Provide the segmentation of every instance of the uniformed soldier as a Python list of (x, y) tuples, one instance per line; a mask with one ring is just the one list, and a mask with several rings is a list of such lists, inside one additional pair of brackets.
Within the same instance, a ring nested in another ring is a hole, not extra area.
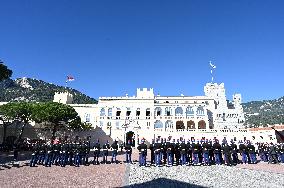
[(139, 166), (146, 166), (146, 162), (147, 150), (147, 144), (146, 146), (145, 141), (146, 140), (142, 139), (141, 143), (137, 148), (139, 151)]
[(181, 157), (180, 152), (179, 148), (180, 150), (180, 146), (179, 139), (177, 139), (177, 143), (175, 145), (175, 153), (176, 165), (178, 166), (180, 163), (180, 159)]
[(112, 164), (113, 162), (118, 163), (118, 162), (116, 158), (117, 158), (118, 144), (116, 140), (115, 140), (111, 146), (112, 155), (111, 162)]
[(120, 151), (122, 155), (122, 153), (124, 145), (124, 143), (122, 141), (119, 146), (121, 151)]
[(154, 153), (155, 141), (156, 140), (152, 139), (152, 143), (150, 144), (149, 148), (151, 152), (151, 165), (155, 164), (155, 158)]
[(168, 166), (172, 166), (173, 164), (172, 158), (173, 152), (172, 153), (173, 149), (173, 144), (170, 143), (170, 141), (169, 139), (167, 143), (166, 141), (166, 148), (167, 160), (167, 164)]
[(49, 166), (50, 167), (51, 167), (53, 152), (53, 146), (51, 142), (48, 142), (46, 146), (46, 150), (45, 155), (46, 153), (45, 158), (45, 167)]
[(167, 157), (167, 152), (166, 145), (167, 141), (166, 143), (166, 138), (164, 138), (163, 147), (163, 161), (164, 165), (166, 165)]
[(188, 164), (192, 164), (192, 145), (190, 141), (191, 140), (188, 140), (186, 145), (187, 147), (187, 162)]
[(193, 164), (196, 165), (199, 163), (199, 156), (198, 158), (199, 150), (199, 146), (196, 142), (195, 144), (195, 140), (194, 139), (192, 144), (193, 152)]
[(45, 153), (46, 149), (45, 151), (46, 146), (45, 142), (41, 141), (40, 140), (39, 151), (39, 158), (38, 163), (39, 165), (43, 165), (45, 160)]
[(247, 148), (245, 144), (243, 144), (243, 143), (240, 139), (239, 144), (239, 151), (242, 157), (242, 163), (246, 164), (247, 162), (248, 164), (247, 157)]
[(99, 138), (94, 146), (94, 158), (93, 162), (94, 166), (95, 164), (99, 165), (99, 161), (98, 161), (100, 153), (100, 149), (101, 149), (99, 141)]
[(125, 147), (126, 155), (126, 163), (131, 163), (132, 165), (132, 158), (131, 160), (132, 153), (131, 140), (128, 140), (128, 142)]
[(155, 160), (155, 165), (158, 166), (160, 165), (160, 160), (161, 162), (160, 155), (161, 144), (158, 139), (157, 140), (154, 146)]
[(279, 150), (280, 154), (280, 159), (283, 164), (284, 162), (284, 144), (283, 142), (280, 146), (280, 152)]
[(35, 167), (35, 165), (37, 161), (39, 153), (39, 143), (37, 142), (33, 144), (32, 145), (32, 154), (30, 162), (30, 167)]
[(218, 140), (216, 139), (215, 138), (215, 143), (213, 145), (213, 150), (215, 161), (215, 162), (217, 165), (221, 165), (221, 157), (220, 159), (221, 151), (221, 145), (220, 145)]
[(278, 163), (277, 154), (276, 148), (274, 144), (272, 143), (270, 144), (269, 153), (269, 163), (275, 163), (273, 164)]
[(181, 165), (186, 165), (186, 161), (187, 147), (185, 143), (185, 140), (182, 140), (182, 142), (179, 147), (180, 154), (181, 158)]
[(107, 142), (103, 145), (102, 150), (103, 148), (103, 163), (105, 163), (105, 165), (108, 161), (107, 162), (108, 151), (110, 148), (109, 142), (107, 139)]
[(239, 164), (238, 163), (238, 152), (237, 145), (233, 142), (235, 141), (231, 140), (231, 146), (230, 144), (232, 156), (232, 163), (235, 165)]
[(81, 153), (81, 143), (79, 142), (77, 142), (74, 147), (74, 151), (75, 159), (74, 158), (75, 162), (75, 166), (78, 167), (80, 166), (81, 160), (81, 155), (80, 157)]
[(68, 154), (67, 152), (68, 156), (68, 161), (69, 165), (73, 166), (75, 159), (73, 161), (73, 159), (75, 155), (74, 156), (75, 148), (75, 143), (74, 143), (70, 141), (68, 143)]
[(209, 160), (209, 149), (208, 140), (206, 140), (202, 145), (203, 160), (204, 165), (210, 165)]
[(53, 145), (53, 153), (52, 164), (59, 165), (60, 154), (60, 150), (61, 146), (60, 143), (56, 143), (54, 144)]
[(68, 145), (65, 141), (61, 146), (60, 155), (61, 155), (60, 158), (60, 163), (61, 167), (65, 167), (66, 165), (66, 163), (68, 155), (67, 152), (68, 154)]
[(214, 157), (214, 153), (213, 150), (214, 152), (213, 148), (212, 141), (211, 138), (208, 143), (208, 146), (209, 150), (208, 148), (209, 152), (209, 163), (211, 164), (215, 161)]
[(252, 164), (256, 164), (257, 160), (256, 162), (256, 157), (255, 146), (250, 142), (249, 141), (247, 146), (248, 152), (250, 156), (251, 162)]
[(231, 155), (231, 148), (228, 144), (226, 140), (223, 144), (222, 150), (223, 152), (225, 163), (226, 165), (231, 166), (232, 162)]

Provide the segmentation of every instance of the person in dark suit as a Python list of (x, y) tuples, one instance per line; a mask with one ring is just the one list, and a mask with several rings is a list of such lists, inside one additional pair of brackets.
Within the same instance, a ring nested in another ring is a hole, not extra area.
[(139, 151), (139, 166), (146, 166), (146, 162), (147, 150), (147, 145), (145, 143), (144, 139), (142, 139), (141, 143), (137, 148)]
[(94, 156), (93, 165), (97, 164), (98, 166), (99, 163), (98, 158), (99, 160), (100, 151), (101, 147), (98, 139), (96, 143), (94, 146)]

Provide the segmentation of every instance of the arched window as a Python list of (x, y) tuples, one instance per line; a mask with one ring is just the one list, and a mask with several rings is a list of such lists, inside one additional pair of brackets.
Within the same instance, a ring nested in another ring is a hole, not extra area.
[(85, 122), (90, 122), (90, 114), (86, 113), (85, 116)]
[(108, 111), (108, 116), (112, 116), (112, 108), (109, 108)]
[(154, 126), (155, 130), (157, 128), (163, 128), (163, 123), (161, 121), (157, 120), (158, 121), (155, 121)]
[(183, 121), (177, 121), (176, 124), (176, 129), (184, 129), (185, 128), (184, 123)]
[(119, 108), (117, 108), (116, 112), (116, 116), (120, 116), (121, 114), (121, 109)]
[(191, 121), (187, 121), (187, 130), (191, 129), (195, 129), (195, 125), (194, 121), (190, 120)]
[(165, 131), (171, 129), (173, 129), (173, 122), (171, 120), (167, 120), (165, 123)]
[(182, 107), (177, 107), (175, 110), (175, 115), (178, 116), (182, 116), (183, 115), (183, 111)]
[(167, 116), (171, 116), (172, 115), (172, 111), (171, 107), (166, 107), (165, 109), (165, 113)]
[(100, 116), (105, 116), (105, 108), (101, 108), (100, 112)]
[(204, 108), (202, 107), (198, 107), (197, 110), (197, 115), (204, 115)]
[(100, 121), (100, 125), (99, 125), (102, 129), (103, 125), (103, 121)]
[(206, 129), (206, 124), (204, 120), (200, 120), (198, 123), (198, 129)]
[(162, 114), (162, 109), (160, 107), (156, 107), (155, 110), (155, 116), (161, 116)]
[(116, 128), (119, 129), (119, 121), (117, 121), (116, 124)]
[(192, 107), (187, 107), (186, 110), (186, 115), (189, 116), (194, 116), (194, 111)]
[(137, 108), (136, 112), (136, 116), (140, 116), (140, 108)]
[(151, 116), (150, 108), (147, 108), (146, 111), (146, 115), (147, 117)]

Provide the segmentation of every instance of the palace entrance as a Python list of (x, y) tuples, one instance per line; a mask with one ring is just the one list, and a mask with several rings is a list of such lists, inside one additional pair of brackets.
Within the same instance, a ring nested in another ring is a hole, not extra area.
[(126, 136), (125, 143), (126, 145), (130, 139), (130, 142), (131, 146), (135, 147), (135, 135), (133, 131), (130, 131), (126, 133), (125, 138)]

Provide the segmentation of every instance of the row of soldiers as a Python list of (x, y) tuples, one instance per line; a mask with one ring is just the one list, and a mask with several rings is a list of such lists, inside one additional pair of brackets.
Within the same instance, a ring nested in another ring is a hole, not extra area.
[[(151, 164), (156, 166), (165, 165), (171, 166), (175, 163), (177, 165), (195, 165), (201, 163), (205, 165), (217, 164), (218, 165), (224, 163), (228, 165), (235, 165), (239, 163), (238, 154), (242, 156), (241, 163), (256, 163), (256, 156), (257, 152), (255, 147), (256, 146), (249, 142), (239, 142), (239, 145), (235, 144), (232, 140), (230, 144), (224, 139), (221, 145), (218, 140), (215, 140), (213, 144), (211, 140), (191, 141), (176, 141), (173, 139), (172, 141), (163, 139), (155, 141), (154, 139), (148, 148), (146, 144), (143, 138), (141, 143), (137, 148), (139, 151), (139, 162), (140, 166), (146, 166), (147, 149), (151, 150)], [(125, 152), (125, 158), (127, 163), (132, 163), (132, 146), (130, 140), (125, 144), (119, 144), (115, 140), (111, 145), (108, 141), (101, 145), (98, 139), (92, 148), (89, 141), (81, 141), (79, 140), (74, 142), (68, 141), (53, 143), (50, 142), (46, 143), (42, 141), (38, 142), (33, 145), (33, 151), (30, 166), (35, 166), (35, 164), (41, 164), (47, 166), (51, 166), (51, 164), (60, 165), (63, 167), (68, 164), (77, 166), (89, 164), (89, 157), (94, 156), (92, 163), (95, 165), (100, 164), (99, 157), (103, 157), (102, 163), (108, 163), (108, 159), (109, 151), (111, 154), (111, 163), (118, 163), (117, 158), (119, 148)], [(275, 162), (280, 161), (284, 163), (284, 145), (275, 146), (272, 144), (268, 145), (264, 144), (259, 144), (257, 145), (259, 157), (264, 161)]]
[(108, 163), (108, 159), (109, 151), (111, 151), (111, 163), (118, 163), (117, 158), (119, 147), (122, 153), (123, 148), (126, 154), (126, 162), (132, 163), (131, 156), (132, 152), (132, 148), (130, 143), (122, 145), (121, 143), (120, 146), (116, 140), (110, 145), (108, 141), (102, 145), (100, 144), (99, 140), (95, 143), (92, 149), (89, 141), (79, 141), (81, 140), (73, 142), (69, 141), (53, 143), (54, 142), (48, 142), (46, 143), (42, 141), (36, 142), (32, 147), (32, 156), (30, 162), (30, 166), (33, 167), (37, 164), (39, 165), (43, 165), (50, 168), (52, 164), (57, 165), (64, 167), (69, 164), (70, 165), (75, 165), (77, 168), (81, 165), (89, 165), (89, 158), (92, 154), (91, 149), (93, 152), (93, 156), (94, 158), (92, 162), (94, 164), (100, 164), (99, 158), (102, 154), (103, 159), (102, 163)]
[[(194, 165), (199, 164), (208, 165), (215, 164), (219, 165), (223, 163), (227, 165), (235, 165), (239, 163), (256, 163), (257, 161), (256, 155), (257, 153), (255, 146), (250, 141), (244, 142), (240, 141), (238, 146), (232, 139), (230, 144), (224, 139), (221, 145), (218, 140), (215, 140), (213, 144), (211, 140), (192, 141), (188, 140), (185, 144), (185, 140), (179, 141), (172, 140), (172, 142), (162, 139), (156, 141), (152, 139), (152, 143), (149, 148), (151, 152), (151, 164), (158, 166), (163, 164), (168, 166), (172, 166), (175, 162), (176, 165), (188, 165), (192, 164)], [(262, 152), (262, 147), (259, 147), (259, 154), (261, 157), (261, 159), (266, 159), (270, 162), (276, 161), (280, 161), (284, 163), (284, 145), (276, 146), (272, 144), (266, 149), (266, 152)], [(147, 146), (143, 142), (137, 147), (140, 152), (139, 162), (141, 166), (146, 166)], [(239, 161), (239, 156), (237, 155), (241, 155), (242, 159), (243, 160)]]

